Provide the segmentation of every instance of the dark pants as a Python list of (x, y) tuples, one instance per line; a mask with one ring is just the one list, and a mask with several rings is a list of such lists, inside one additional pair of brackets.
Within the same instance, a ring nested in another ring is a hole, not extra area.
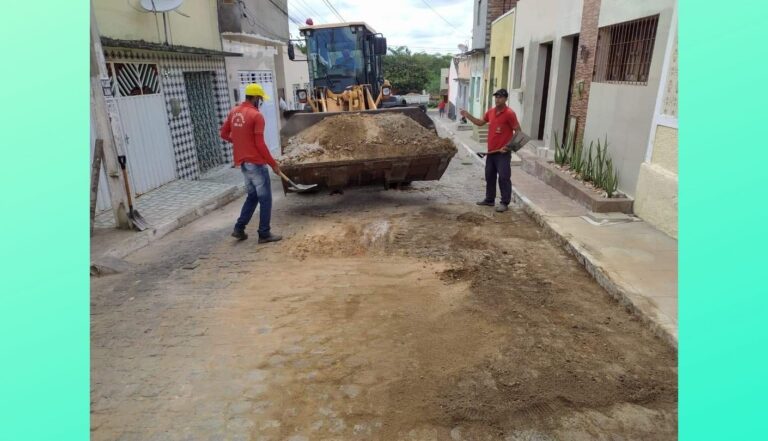
[(271, 210), (272, 202), (271, 186), (268, 166), (249, 163), (242, 163), (241, 170), (244, 176), (248, 196), (247, 197), (242, 208), (240, 216), (235, 225), (235, 230), (244, 231), (251, 219), (258, 205), (261, 205), (259, 216), (259, 226), (258, 231), (259, 237), (268, 237), (270, 233)]
[(511, 200), (511, 152), (506, 153), (500, 153), (490, 154), (485, 156), (486, 161), (485, 168), (486, 190), (485, 200), (488, 202), (495, 202), (497, 177), (501, 195), (501, 204), (509, 205)]

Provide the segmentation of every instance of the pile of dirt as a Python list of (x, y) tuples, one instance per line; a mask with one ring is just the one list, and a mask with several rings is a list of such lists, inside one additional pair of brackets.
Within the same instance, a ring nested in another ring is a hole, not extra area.
[(280, 165), (287, 165), (354, 160), (381, 159), (413, 155), (419, 155), (439, 153), (455, 153), (457, 149), (452, 140), (439, 137), (434, 131), (428, 130), (406, 115), (394, 113), (371, 115), (334, 115), (326, 118), (289, 139)]

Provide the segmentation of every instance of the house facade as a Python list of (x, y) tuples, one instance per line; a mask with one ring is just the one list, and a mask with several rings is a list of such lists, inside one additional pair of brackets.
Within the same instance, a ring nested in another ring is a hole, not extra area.
[(676, 107), (668, 103), (676, 100), (676, 0), (651, 0), (643, 2), (629, 2), (618, 0), (540, 0), (535, 2), (518, 2), (512, 51), (509, 104), (519, 116), (523, 130), (530, 134), (541, 153), (552, 154), (556, 137), (561, 141), (568, 133), (587, 144), (607, 139), (608, 150), (619, 173), (619, 190), (636, 200), (635, 212), (672, 236), (676, 236), (677, 190)]
[(233, 102), (243, 101), (245, 86), (250, 83), (260, 83), (270, 98), (262, 104), (261, 110), (265, 120), (265, 142), (274, 156), (280, 153), (279, 131), (281, 123), (279, 101), (281, 96), (285, 99), (292, 91), (286, 89), (286, 70), (284, 60), (289, 38), (287, 8), (287, 0), (276, 0), (267, 2), (255, 0), (229, 1), (218, 0), (217, 9), (222, 44), (225, 51), (240, 55), (226, 57), (227, 87), (230, 98)]
[(494, 99), (492, 95), (498, 88), (508, 88), (509, 75), (510, 69), (511, 48), (514, 35), (515, 21), (515, 9), (513, 8), (503, 14), (492, 22), (491, 27), (491, 33), (489, 51), (488, 56), (489, 56), (487, 81), (488, 87), (483, 97), (483, 101), (487, 109), (494, 105)]
[[(139, 195), (176, 179), (196, 179), (211, 168), (232, 162), (231, 147), (219, 138), (218, 130), (232, 102), (228, 96), (224, 57), (228, 55), (222, 49), (216, 17), (216, 0), (185, 2), (179, 10), (185, 15), (175, 13), (157, 14), (143, 10), (128, 2), (93, 0), (94, 13), (100, 30), (107, 71), (113, 87), (110, 114), (118, 148), (126, 155), (133, 192)], [(101, 193), (98, 199), (98, 209), (108, 208), (108, 198)]]

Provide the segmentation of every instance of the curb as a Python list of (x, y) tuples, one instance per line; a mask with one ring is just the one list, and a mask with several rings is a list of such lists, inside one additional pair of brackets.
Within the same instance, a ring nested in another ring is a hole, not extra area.
[[(602, 267), (598, 260), (594, 258), (584, 245), (566, 233), (559, 231), (556, 224), (549, 221), (548, 216), (522, 193), (514, 184), (512, 188), (513, 200), (521, 205), (523, 209), (536, 223), (542, 227), (547, 235), (553, 239), (576, 259), (605, 291), (631, 313), (639, 318), (643, 324), (657, 336), (677, 350), (678, 346), (677, 328), (664, 317), (654, 317), (640, 305), (648, 301), (640, 294), (629, 289), (623, 287), (611, 277), (611, 274)], [(443, 129), (451, 135), (455, 141), (469, 151), (471, 155), (477, 159), (480, 165), (484, 166), (484, 162), (476, 155), (474, 151), (463, 142), (457, 138), (455, 133), (440, 123)], [(520, 172), (524, 172), (520, 166)]]
[(677, 327), (662, 318), (653, 317), (639, 305), (644, 299), (642, 295), (631, 290), (621, 287), (590, 253), (585, 246), (567, 234), (559, 231), (556, 225), (548, 220), (548, 216), (527, 198), (513, 185), (512, 189), (514, 201), (520, 203), (526, 213), (557, 243), (568, 251), (587, 271), (601, 287), (631, 313), (640, 318), (643, 324), (647, 326), (654, 334), (676, 349), (678, 348), (678, 338), (675, 332)]
[[(209, 198), (180, 214), (176, 219), (154, 226), (142, 232), (137, 233), (136, 235), (117, 244), (103, 254), (106, 259), (121, 259), (137, 251), (162, 238), (172, 232), (226, 205), (245, 194), (245, 189), (242, 184), (237, 186), (233, 186), (224, 192)], [(93, 261), (102, 260), (98, 258)]]

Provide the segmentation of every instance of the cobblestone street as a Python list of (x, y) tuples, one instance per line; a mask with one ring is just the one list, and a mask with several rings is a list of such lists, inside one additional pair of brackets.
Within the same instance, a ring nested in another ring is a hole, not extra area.
[(237, 243), (229, 235), (243, 199), (223, 207), (125, 258), (136, 268), (126, 273), (92, 279), (91, 415), (93, 440), (309, 440), (319, 439), (498, 440), (676, 439), (676, 353), (607, 295), (572, 257), (546, 237), (518, 206), (502, 214), (473, 204), (482, 195), (482, 171), (461, 148), (441, 182), (416, 183), (408, 190), (355, 189), (340, 195), (287, 195), (275, 190), (273, 230), (287, 237), (280, 243), (259, 246), (253, 238)]

